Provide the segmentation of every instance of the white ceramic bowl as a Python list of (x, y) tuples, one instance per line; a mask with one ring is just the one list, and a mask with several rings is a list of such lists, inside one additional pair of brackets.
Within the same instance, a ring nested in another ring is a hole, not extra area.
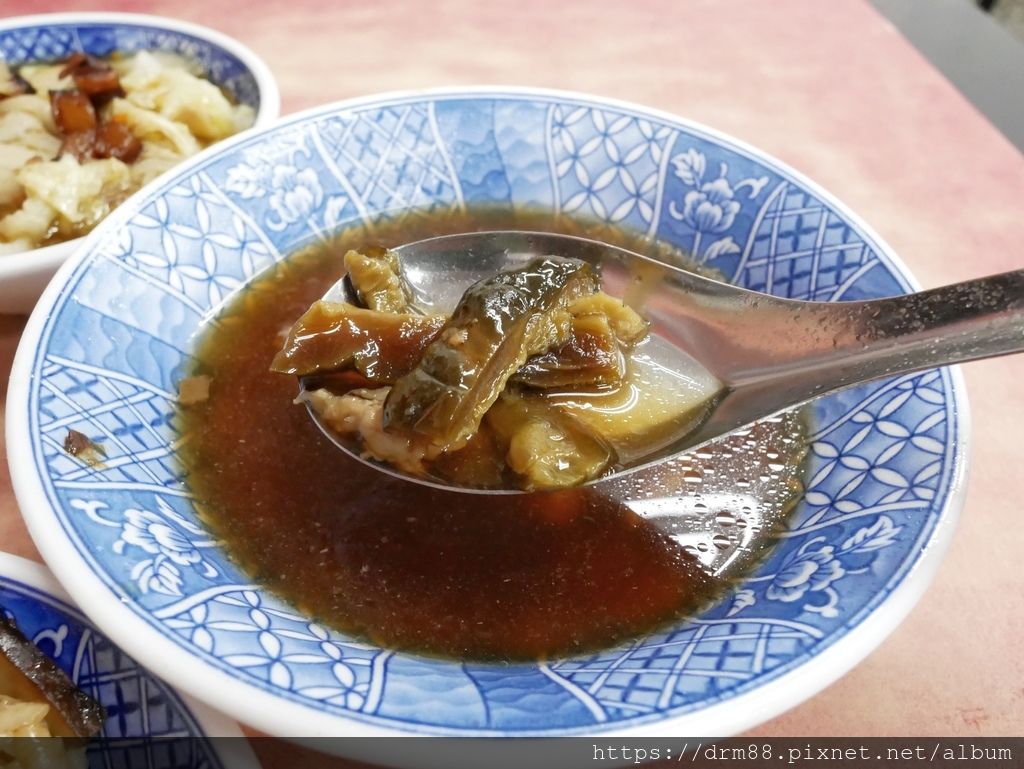
[[(0, 21), (0, 59), (10, 65), (62, 59), (76, 50), (103, 57), (113, 51), (164, 50), (185, 54), (197, 60), (214, 82), (227, 88), (240, 101), (256, 109), (255, 127), (264, 126), (277, 118), (280, 111), (280, 99), (275, 79), (264, 61), (240, 42), (209, 28), (164, 17), (137, 14), (84, 12), (50, 14), (16, 17)], [(30, 311), (47, 283), (59, 267), (81, 243), (81, 238), (21, 253), (0, 255), (0, 313), (26, 313)]]
[[(803, 496), (771, 556), (727, 596), (692, 619), (602, 653), (517, 665), (466, 664), (394, 652), (324, 628), (243, 575), (203, 527), (176, 459), (175, 394), (203, 325), (238, 288), (311, 237), (339, 226), (473, 204), (588, 214), (654, 235), (693, 253), (739, 285), (785, 297), (834, 301), (899, 294), (915, 288), (907, 268), (859, 218), (813, 182), (757, 149), (700, 125), (642, 107), (578, 94), (511, 88), (475, 88), (373, 96), (312, 110), (214, 147), (135, 197), (100, 226), (49, 286), (29, 322), (14, 364), (6, 415), (12, 477), (21, 509), (40, 552), (97, 625), (158, 673), (244, 722), (286, 736), (439, 734), (461, 736), (720, 735), (738, 732), (802, 701), (850, 669), (896, 626), (927, 586), (950, 539), (963, 496), (968, 424), (964, 387), (957, 370), (941, 369), (903, 376), (818, 399), (811, 408), (812, 435)], [(69, 427), (107, 445), (105, 467), (85, 469), (60, 449)]]

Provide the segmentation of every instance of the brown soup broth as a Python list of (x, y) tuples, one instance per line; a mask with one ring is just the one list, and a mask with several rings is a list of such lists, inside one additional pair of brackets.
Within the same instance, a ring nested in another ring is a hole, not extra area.
[(182, 462), (199, 511), (241, 570), (309, 616), (345, 632), (389, 648), (470, 660), (533, 660), (597, 649), (652, 632), (695, 612), (722, 594), (757, 563), (800, 493), (801, 462), (806, 450), (806, 430), (801, 413), (766, 421), (668, 465), (588, 487), (554, 492), (492, 497), (441, 491), (396, 479), (348, 458), (317, 430), (303, 406), (293, 404), (297, 382), (267, 369), (288, 328), (341, 274), (341, 256), (348, 248), (373, 243), (392, 246), (429, 236), (480, 229), (533, 229), (585, 234), (663, 255), (668, 251), (604, 226), (534, 214), (477, 211), (419, 216), (340, 233), (329, 243), (304, 249), (258, 277), (232, 301), (199, 338), (194, 373), (212, 376), (209, 399), (181, 410)]

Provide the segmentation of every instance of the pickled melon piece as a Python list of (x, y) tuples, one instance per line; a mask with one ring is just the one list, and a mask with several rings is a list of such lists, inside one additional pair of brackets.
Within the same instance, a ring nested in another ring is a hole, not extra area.
[(505, 272), (473, 284), (464, 294), (438, 339), (428, 346), (416, 369), (396, 381), (384, 407), (384, 424), (387, 429), (412, 431), (427, 438), (443, 452), (461, 448), (476, 430), (484, 414), (501, 393), (510, 377), (533, 355), (543, 352), (569, 338), (570, 317), (564, 308), (573, 301), (598, 289), (598, 277), (588, 265), (575, 259), (546, 257), (532, 261), (522, 269)]
[(371, 247), (361, 251), (349, 250), (343, 259), (347, 272), (347, 277), (363, 305), (368, 309), (388, 313), (399, 313), (406, 312), (411, 298), (407, 287), (402, 279), (398, 253), (379, 247)]
[(91, 738), (102, 729), (105, 717), (102, 707), (94, 699), (77, 687), (57, 665), (21, 633), (15, 625), (0, 613), (0, 694), (23, 703), (43, 703), (49, 706), (44, 722), (51, 736)]
[(553, 407), (541, 396), (523, 396), (513, 392), (505, 392), (494, 404), (485, 416), (485, 424), (508, 442), (506, 460), (508, 467), (517, 474), (520, 488), (527, 490), (553, 489), (577, 485), (598, 476), (615, 461), (614, 455), (607, 446), (574, 424), (572, 420)]
[(440, 455), (432, 462), (431, 469), (433, 474), (444, 480), (461, 486), (480, 488), (507, 488), (516, 486), (515, 479), (508, 473), (505, 458), (508, 451), (508, 441), (497, 433), (484, 420), (476, 432), (461, 449)]
[(281, 351), (277, 353), (271, 364), (271, 371), (302, 376), (315, 373), (353, 367), (373, 381), (388, 383), (414, 369), (427, 347), (441, 331), (446, 321), (444, 317), (437, 317), (384, 313), (335, 302), (318, 301), (294, 324)]
[(536, 388), (551, 388), (572, 386), (603, 387), (618, 384), (624, 375), (625, 355), (630, 348), (647, 335), (648, 325), (637, 313), (618, 300), (601, 291), (575, 300), (567, 309), (572, 318), (572, 334), (566, 342), (545, 352), (530, 358), (513, 378), (514, 382)]
[(620, 300), (601, 291), (578, 299), (571, 303), (567, 309), (574, 318), (597, 316), (605, 318), (616, 337), (625, 345), (633, 345), (639, 342), (648, 334), (649, 324), (635, 311)]
[(636, 350), (630, 358), (626, 377), (620, 386), (610, 391), (555, 393), (545, 396), (547, 401), (594, 435), (598, 436), (616, 452), (619, 462), (628, 463), (657, 451), (692, 431), (705, 417), (722, 385), (698, 363), (662, 344), (668, 351), (666, 364), (666, 351)]
[(613, 385), (620, 382), (624, 373), (624, 359), (619, 342), (605, 316), (593, 315), (573, 319), (571, 323), (572, 331), (569, 340), (546, 352), (532, 357), (513, 375), (512, 382), (536, 388), (551, 388), (571, 386), (596, 386)]

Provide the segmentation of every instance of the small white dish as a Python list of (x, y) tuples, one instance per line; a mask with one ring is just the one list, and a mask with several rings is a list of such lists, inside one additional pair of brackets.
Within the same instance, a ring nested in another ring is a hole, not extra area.
[[(36, 61), (58, 60), (79, 51), (98, 56), (108, 55), (113, 51), (165, 50), (183, 54), (198, 61), (213, 81), (229, 90), (241, 102), (251, 105), (256, 111), (254, 127), (266, 126), (280, 115), (280, 98), (276, 81), (264, 61), (246, 46), (220, 32), (198, 25), (158, 16), (121, 13), (58, 13), (16, 17), (0, 21), (0, 61), (15, 65)], [(54, 273), (82, 242), (80, 238), (15, 254), (0, 254), (0, 313), (29, 313)]]

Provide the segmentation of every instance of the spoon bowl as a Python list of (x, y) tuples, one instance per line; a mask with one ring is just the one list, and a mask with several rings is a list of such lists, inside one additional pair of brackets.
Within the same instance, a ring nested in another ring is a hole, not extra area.
[[(829, 393), (887, 376), (949, 364), (1024, 351), (1024, 269), (894, 298), (846, 302), (813, 302), (780, 298), (723, 283), (623, 248), (580, 237), (540, 232), (491, 231), (442, 236), (410, 243), (396, 249), (417, 312), (450, 314), (469, 285), (502, 271), (520, 268), (540, 257), (553, 255), (583, 260), (599, 270), (604, 291), (619, 298), (651, 322), (651, 355), (661, 368), (676, 373), (675, 382), (691, 398), (695, 387), (712, 393), (699, 417), (670, 442), (640, 457), (628, 458), (590, 484), (640, 470), (697, 448), (727, 433)], [(475, 489), (410, 474), (364, 455), (357, 440), (335, 434), (307, 402), (310, 416), (329, 439), (352, 457), (390, 475), (432, 487), (481, 494), (526, 493), (518, 490)], [(343, 277), (324, 294), (325, 301), (358, 303), (351, 283)]]

